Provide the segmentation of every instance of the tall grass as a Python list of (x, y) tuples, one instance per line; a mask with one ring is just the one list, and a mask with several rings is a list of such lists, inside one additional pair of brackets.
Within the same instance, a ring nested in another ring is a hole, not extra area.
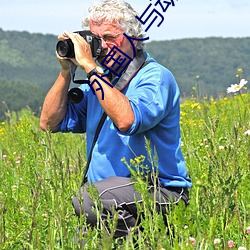
[[(138, 188), (143, 195), (144, 202), (138, 206), (143, 215), (140, 228), (135, 228), (126, 239), (113, 240), (112, 235), (115, 229), (116, 221), (108, 220), (111, 236), (105, 231), (101, 221), (99, 229), (89, 229), (85, 234), (87, 240), (86, 249), (111, 249), (115, 247), (119, 249), (228, 249), (228, 240), (234, 241), (235, 249), (241, 246), (250, 249), (250, 235), (245, 231), (250, 224), (250, 116), (249, 109), (250, 95), (246, 94), (239, 96), (234, 96), (228, 99), (198, 101), (194, 98), (185, 101), (181, 106), (182, 148), (194, 186), (190, 191), (191, 203), (186, 207), (181, 204), (170, 209), (167, 217), (168, 225), (163, 224), (163, 217), (155, 212), (154, 204), (147, 195), (147, 187), (141, 182)], [(80, 249), (79, 239), (83, 236), (76, 229), (86, 224), (83, 216), (80, 221), (75, 217), (71, 202), (71, 198), (79, 188), (85, 163), (85, 140), (83, 135), (77, 134), (53, 134), (41, 132), (38, 125), (38, 118), (34, 116), (30, 110), (24, 110), (19, 113), (6, 113), (6, 120), (0, 124), (0, 249)], [(134, 166), (143, 165), (143, 157), (138, 157), (127, 164)], [(97, 212), (102, 208), (96, 197)], [(141, 179), (134, 172), (135, 177)]]

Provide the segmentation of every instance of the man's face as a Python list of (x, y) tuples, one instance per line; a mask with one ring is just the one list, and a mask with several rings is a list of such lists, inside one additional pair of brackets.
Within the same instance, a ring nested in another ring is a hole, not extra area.
[[(104, 50), (103, 56), (100, 56), (98, 59), (99, 63), (100, 61), (101, 63), (106, 56), (112, 49), (115, 46), (128, 56), (132, 58), (133, 56), (133, 50), (132, 46), (127, 38), (123, 35), (124, 31), (119, 28), (118, 25), (115, 25), (104, 21), (101, 25), (94, 23), (91, 19), (90, 21), (90, 28), (91, 32), (102, 39), (102, 47)], [(114, 57), (114, 58), (118, 58), (120, 54), (123, 58), (125, 56), (118, 52), (117, 52)], [(110, 63), (105, 66), (110, 67), (112, 67), (111, 66), (113, 62), (111, 61)]]

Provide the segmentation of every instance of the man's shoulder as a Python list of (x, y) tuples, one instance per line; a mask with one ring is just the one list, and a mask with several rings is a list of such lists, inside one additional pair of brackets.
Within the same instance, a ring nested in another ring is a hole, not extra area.
[(146, 65), (141, 71), (140, 77), (146, 77), (150, 76), (155, 78), (156, 77), (173, 78), (175, 78), (174, 77), (171, 71), (165, 66), (160, 63), (154, 58), (147, 54), (146, 63), (147, 63)]
[(159, 68), (161, 70), (169, 71), (171, 73), (169, 69), (164, 65), (163, 65), (156, 60), (155, 58), (151, 57), (149, 53), (145, 51), (144, 52), (146, 55), (146, 59), (147, 65), (148, 63), (151, 67), (152, 68)]

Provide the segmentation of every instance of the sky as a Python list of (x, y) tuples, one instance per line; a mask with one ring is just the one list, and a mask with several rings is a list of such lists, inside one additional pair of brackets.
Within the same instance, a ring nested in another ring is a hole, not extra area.
[[(174, 0), (175, 6), (170, 6), (164, 14), (158, 4), (155, 8), (163, 14), (164, 20), (158, 28), (157, 25), (160, 21), (159, 16), (146, 33), (150, 40), (168, 40), (188, 38), (223, 37), (250, 37), (250, 0)], [(0, 0), (0, 27), (4, 30), (27, 31), (31, 33), (38, 33), (59, 35), (67, 30), (72, 32), (81, 29), (81, 21), (86, 14), (89, 6), (94, 0), (34, 0)], [(140, 15), (144, 12), (150, 3), (154, 4), (157, 0), (127, 0)], [(150, 21), (143, 26), (146, 29)], [(144, 19), (147, 17), (145, 13)], [(165, 1), (161, 0), (162, 4)]]

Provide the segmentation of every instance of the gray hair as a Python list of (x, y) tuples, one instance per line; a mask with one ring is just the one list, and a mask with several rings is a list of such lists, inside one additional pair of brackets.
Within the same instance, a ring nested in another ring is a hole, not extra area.
[[(81, 26), (85, 29), (89, 29), (89, 24), (90, 20), (96, 23), (101, 24), (104, 19), (109, 22), (113, 24), (117, 24), (119, 28), (121, 28), (128, 36), (138, 38), (144, 38), (141, 22), (135, 18), (136, 15), (139, 16), (137, 12), (132, 8), (130, 4), (120, 0), (103, 0), (105, 1), (93, 3), (89, 9), (89, 15), (84, 18)], [(137, 44), (137, 49), (143, 49), (143, 42), (139, 41)]]

